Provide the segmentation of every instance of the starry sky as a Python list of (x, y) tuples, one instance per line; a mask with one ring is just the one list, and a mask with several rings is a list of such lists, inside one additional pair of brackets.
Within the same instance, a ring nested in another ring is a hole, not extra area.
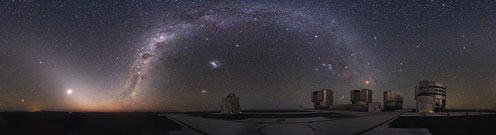
[(0, 1), (0, 111), (32, 111), (47, 110), (70, 111), (154, 111), (175, 110), (182, 111), (219, 109), (221, 98), (233, 93), (240, 97), (242, 109), (296, 109), (299, 104), (307, 108), (312, 108), (310, 92), (325, 88), (333, 90), (335, 103), (349, 103), (349, 89), (372, 88), (374, 101), (382, 102), (382, 91), (398, 90), (404, 93), (404, 107), (414, 108), (414, 89), (417, 82), (423, 80), (437, 81), (447, 86), (447, 107), (453, 109), (496, 109), (496, 1), (383, 1), (379, 2), (365, 1), (282, 1), (162, 1), (108, 2), (93, 1), (89, 2)]

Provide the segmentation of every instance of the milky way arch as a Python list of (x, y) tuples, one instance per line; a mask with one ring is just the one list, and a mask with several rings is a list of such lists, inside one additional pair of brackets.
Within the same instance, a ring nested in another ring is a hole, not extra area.
[[(253, 30), (262, 30), (264, 26), (268, 24), (282, 26), (297, 32), (319, 31), (325, 35), (333, 35), (325, 38), (330, 38), (341, 44), (332, 46), (337, 50), (338, 55), (366, 55), (366, 53), (355, 41), (356, 35), (350, 34), (351, 32), (343, 30), (343, 26), (338, 26), (331, 11), (322, 7), (315, 7), (309, 8), (302, 6), (297, 6), (292, 3), (270, 3), (264, 4), (236, 3), (217, 5), (219, 3), (200, 4), (192, 2), (187, 4), (168, 5), (172, 10), (163, 14), (157, 21), (156, 29), (153, 32), (154, 36), (148, 39), (147, 44), (139, 45), (128, 69), (128, 76), (121, 92), (119, 102), (125, 105), (130, 105), (138, 98), (139, 93), (144, 92), (143, 83), (152, 70), (154, 64), (162, 61), (158, 61), (177, 46), (173, 43), (178, 39), (186, 39), (195, 35), (200, 29), (207, 29), (213, 31), (228, 31), (234, 27), (249, 27)], [(350, 59), (343, 62), (355, 63), (361, 59)], [(325, 65), (332, 69), (337, 69), (338, 67), (330, 65)]]

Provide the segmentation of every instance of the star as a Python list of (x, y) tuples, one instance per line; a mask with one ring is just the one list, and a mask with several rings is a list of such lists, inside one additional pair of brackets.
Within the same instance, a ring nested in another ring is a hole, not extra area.
[[(300, 96), (309, 91), (328, 88), (336, 91), (336, 101), (344, 94), (349, 93), (349, 89), (369, 85), (378, 91), (385, 89), (395, 89), (411, 95), (413, 86), (421, 79), (432, 79), (448, 85), (450, 95), (447, 102), (455, 109), (485, 107), (495, 96), (491, 83), (496, 80), (491, 73), (495, 65), (492, 61), (494, 57), (494, 40), (491, 36), (496, 26), (496, 17), (490, 14), (495, 4), (486, 1), (477, 3), (453, 1), (449, 2), (435, 1), (431, 3), (385, 2), (376, 3), (343, 1), (339, 2), (328, 1), (298, 2), (235, 1), (231, 2), (213, 1), (179, 1), (144, 3), (137, 1), (126, 3), (107, 3), (93, 2), (93, 6), (74, 4), (81, 12), (58, 12), (41, 7), (52, 7), (47, 3), (8, 4), (4, 10), (7, 18), (0, 22), (3, 29), (0, 51), (0, 56), (7, 58), (0, 65), (2, 94), (0, 98), (21, 105), (11, 107), (26, 111), (30, 107), (21, 103), (35, 103), (49, 110), (82, 110), (90, 107), (111, 108), (115, 105), (122, 106), (122, 111), (143, 110), (192, 109), (187, 111), (193, 111), (200, 108), (199, 101), (191, 100), (203, 95), (208, 102), (217, 102), (219, 97), (229, 93), (239, 95), (246, 106), (268, 108), (293, 102), (279, 99), (292, 99), (308, 108), (312, 107), (308, 96)], [(415, 107), (415, 99), (405, 98), (405, 108)], [(478, 89), (483, 96), (469, 95), (466, 89)], [(71, 6), (56, 6), (62, 11), (71, 11)], [(108, 9), (98, 5), (108, 5), (112, 12), (94, 12)], [(80, 13), (90, 13), (95, 17), (85, 19)], [(397, 7), (418, 7), (414, 8), (403, 8), (401, 13), (395, 12)], [(64, 103), (64, 99), (76, 104), (79, 108)], [(457, 98), (464, 94), (471, 98), (464, 100)], [(204, 108), (217, 109), (217, 103)], [(470, 85), (471, 80), (477, 80), (478, 85)], [(196, 94), (183, 94), (195, 89)], [(451, 5), (470, 5), (467, 8)], [(28, 13), (21, 6), (30, 7)], [(286, 90), (284, 94), (278, 94), (279, 90)], [(43, 31), (49, 27), (49, 34)], [(489, 73), (483, 76), (471, 75)], [(431, 13), (420, 15), (416, 13)]]

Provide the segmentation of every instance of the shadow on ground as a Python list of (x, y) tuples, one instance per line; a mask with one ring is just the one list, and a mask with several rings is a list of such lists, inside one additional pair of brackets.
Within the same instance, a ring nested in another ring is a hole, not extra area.
[(153, 113), (72, 113), (70, 114), (66, 112), (39, 112), (35, 113), (15, 112), (8, 112), (0, 113), (0, 134), (5, 135), (76, 135), (157, 135), (167, 134), (170, 131), (176, 131), (181, 130), (182, 126), (165, 117), (160, 117)]
[(489, 134), (493, 135), (496, 134), (496, 115), (473, 115), (469, 116), (448, 116), (432, 117), (410, 116), (404, 116), (400, 117), (389, 124), (393, 128), (426, 128), (434, 135), (446, 135), (463, 134), (467, 135), (482, 134)]
[(336, 118), (346, 118), (357, 117), (355, 116), (342, 114), (340, 113), (326, 112), (306, 113), (296, 113), (298, 114), (292, 113), (287, 113), (289, 114), (281, 113), (276, 113), (272, 114), (268, 113), (247, 113), (239, 114), (225, 115), (213, 113), (206, 113), (199, 112), (195, 113), (191, 113), (188, 115), (193, 116), (198, 116), (202, 117), (218, 119), (231, 120), (243, 120), (249, 118), (302, 118), (315, 117)]

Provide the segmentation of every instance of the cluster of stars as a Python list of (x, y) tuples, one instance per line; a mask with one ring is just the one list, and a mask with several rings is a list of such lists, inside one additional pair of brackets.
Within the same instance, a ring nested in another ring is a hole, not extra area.
[[(137, 110), (143, 109), (158, 110), (170, 109), (183, 110), (200, 108), (197, 102), (205, 102), (211, 108), (218, 108), (218, 98), (233, 92), (242, 98), (242, 105), (254, 108), (269, 108), (280, 105), (291, 109), (295, 103), (310, 107), (309, 93), (314, 90), (328, 88), (336, 92), (338, 102), (346, 103), (349, 90), (366, 87), (377, 93), (387, 90), (400, 90), (406, 95), (412, 95), (412, 85), (421, 80), (432, 80), (441, 82), (449, 87), (448, 100), (450, 107), (496, 108), (487, 102), (478, 103), (474, 101), (491, 101), (496, 95), (494, 91), (496, 50), (495, 45), (496, 11), (494, 2), (424, 1), (414, 3), (403, 1), (374, 2), (328, 1), (240, 1), (234, 2), (202, 1), (198, 2), (176, 1), (159, 2), (155, 1), (136, 1), (128, 3), (94, 2), (90, 5), (76, 5), (81, 11), (75, 12), (68, 2), (29, 2), (19, 3), (12, 1), (3, 4), (5, 19), (0, 24), (4, 28), (0, 32), (0, 57), (2, 61), (0, 65), (0, 92), (1, 104), (12, 110), (22, 109), (34, 102), (47, 106), (58, 106), (50, 109), (78, 108), (70, 105), (86, 105), (91, 102), (102, 106), (120, 104), (124, 109)], [(405, 99), (405, 107), (411, 107), (414, 102), (410, 99)], [(202, 96), (209, 101), (190, 101)], [(201, 90), (196, 93), (189, 90)], [(470, 94), (475, 89), (477, 94)]]

